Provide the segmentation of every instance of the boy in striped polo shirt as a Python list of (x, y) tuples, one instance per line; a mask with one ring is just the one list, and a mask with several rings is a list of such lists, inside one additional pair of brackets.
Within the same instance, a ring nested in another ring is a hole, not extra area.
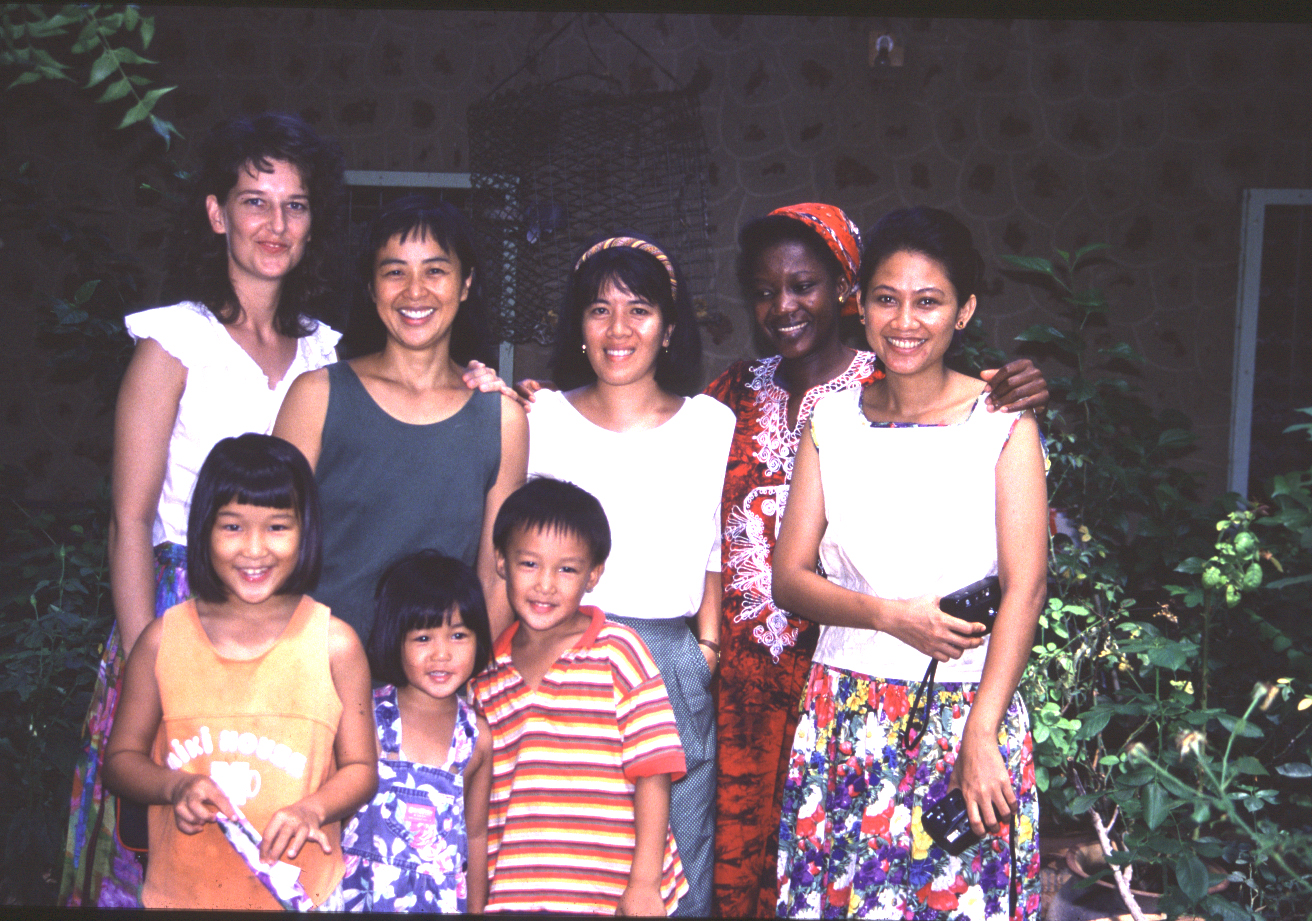
[(492, 730), (493, 776), (488, 825), (490, 882), (486, 911), (548, 911), (649, 916), (671, 914), (688, 887), (668, 820), (670, 783), (684, 775), (686, 765), (664, 685), (643, 641), (629, 627), (607, 622), (601, 609), (579, 606), (583, 595), (597, 583), (610, 549), (610, 529), (599, 501), (581, 488), (549, 478), (532, 479), (504, 501), (493, 526), (498, 572), (504, 578), (516, 621), (495, 641), (491, 666), (474, 681), (473, 690)]

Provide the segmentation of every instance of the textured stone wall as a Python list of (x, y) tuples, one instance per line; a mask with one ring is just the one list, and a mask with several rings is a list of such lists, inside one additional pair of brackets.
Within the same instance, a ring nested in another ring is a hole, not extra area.
[[(981, 311), (995, 345), (1014, 352), (1013, 335), (1052, 311), (1044, 297), (998, 271), (1002, 254), (1044, 255), (1092, 242), (1110, 243), (1109, 261), (1095, 273), (1112, 300), (1110, 327), (1096, 336), (1128, 340), (1148, 361), (1140, 385), (1153, 403), (1189, 412), (1202, 439), (1194, 461), (1218, 490), (1224, 484), (1241, 189), (1311, 186), (1312, 27), (1291, 25), (619, 14), (573, 24), (512, 77), (570, 18), (570, 14), (154, 7), (162, 81), (179, 84), (160, 109), (187, 137), (173, 148), (182, 162), (207, 125), (232, 112), (293, 109), (342, 142), (350, 169), (468, 170), (465, 108), (510, 77), (509, 87), (587, 72), (575, 82), (623, 92), (674, 87), (698, 86), (710, 155), (708, 185), (717, 281), (707, 298), (734, 323), (730, 336), (708, 347), (707, 374), (754, 352), (749, 325), (732, 282), (736, 232), (743, 222), (783, 203), (817, 199), (840, 205), (864, 228), (891, 207), (924, 203), (951, 209), (969, 223), (990, 266)], [(36, 493), (53, 496), (79, 491), (103, 472), (106, 419), (34, 364), (28, 337), (41, 293), (70, 285), (74, 268), (45, 252), (38, 279), (5, 282), (7, 336), (3, 347), (5, 460), (28, 468)], [(133, 169), (149, 140), (110, 137), (101, 114), (66, 116), (87, 111), (53, 89), (2, 99), (19, 109), (3, 130), (6, 161), (30, 159), (55, 195), (100, 210), (109, 235), (156, 266), (164, 234)], [(905, 58), (902, 67), (870, 67), (870, 32), (893, 32)], [(516, 371), (541, 373), (541, 357), (525, 349)]]

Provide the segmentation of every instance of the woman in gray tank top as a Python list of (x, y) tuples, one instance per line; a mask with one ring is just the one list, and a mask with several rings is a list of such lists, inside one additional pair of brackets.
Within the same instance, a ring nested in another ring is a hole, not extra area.
[(525, 481), (528, 435), (524, 412), (515, 400), (496, 392), (472, 392), (462, 381), (463, 362), (473, 358), (485, 339), (479, 273), (469, 223), (451, 204), (410, 195), (384, 208), (369, 230), (361, 271), (386, 336), (382, 350), (303, 375), (292, 384), (273, 431), (299, 447), (315, 470), (323, 509), (324, 569), (315, 597), (367, 638), (373, 617), (373, 592), (378, 575), (397, 557), (430, 546), (476, 567), (485, 592), (494, 636), (511, 622), (505, 589), (496, 573), (490, 537), (492, 523), (504, 497)]

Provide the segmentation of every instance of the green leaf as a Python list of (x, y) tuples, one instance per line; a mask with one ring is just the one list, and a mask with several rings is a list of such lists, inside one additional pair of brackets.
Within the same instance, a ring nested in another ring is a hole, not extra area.
[(76, 41), (71, 50), (75, 54), (83, 54), (93, 49), (98, 41), (98, 33), (96, 19), (87, 19), (80, 32)]
[(1002, 259), (1012, 267), (1019, 270), (1041, 273), (1055, 278), (1056, 276), (1051, 260), (1038, 257), (1027, 257), (1008, 255), (1004, 255)]
[(1229, 714), (1218, 714), (1218, 720), (1226, 730), (1242, 738), (1261, 738), (1263, 734), (1262, 730), (1248, 721), (1237, 718)]
[(142, 18), (139, 34), (141, 38), (143, 50), (147, 50), (153, 38), (155, 28), (153, 16), (147, 16)]
[(85, 88), (91, 88), (104, 80), (117, 69), (118, 63), (113, 53), (106, 50), (91, 67), (89, 80)]
[(1177, 860), (1175, 867), (1177, 881), (1182, 892), (1193, 902), (1198, 902), (1207, 895), (1208, 883), (1208, 872), (1206, 867), (1200, 859), (1193, 853), (1186, 853)]
[(150, 91), (124, 115), (123, 119), (117, 127), (122, 129), (145, 119), (149, 116), (151, 110), (160, 97), (177, 87), (170, 87), (158, 88)]
[(1111, 708), (1101, 707), (1097, 707), (1082, 715), (1079, 729), (1076, 734), (1076, 739), (1082, 740), (1091, 738), (1101, 732), (1108, 724), (1113, 714)]
[(1070, 804), (1070, 809), (1072, 813), (1080, 814), (1088, 812), (1101, 797), (1100, 794), (1085, 794), (1074, 797)]
[(1312, 581), (1312, 573), (1280, 579), (1270, 582), (1267, 587), (1270, 589), (1280, 589)]
[(1277, 773), (1288, 777), (1301, 778), (1312, 777), (1312, 765), (1294, 762), (1277, 765), (1275, 769)]
[(1109, 244), (1105, 243), (1091, 243), (1082, 247), (1073, 254), (1072, 264), (1076, 265), (1087, 256), (1097, 251), (1109, 248)]
[(1065, 344), (1068, 340), (1067, 335), (1062, 331), (1050, 325), (1036, 324), (1024, 330), (1015, 337), (1018, 341), (1029, 342), (1049, 343), (1053, 342)]
[(1127, 343), (1121, 342), (1111, 347), (1099, 349), (1098, 353), (1106, 356), (1110, 358), (1126, 360), (1136, 363), (1141, 363), (1145, 360)]
[(90, 299), (100, 282), (99, 279), (93, 279), (82, 284), (74, 295), (73, 302), (79, 305), (85, 304)]
[(121, 79), (109, 85), (101, 96), (97, 101), (99, 103), (105, 103), (114, 101), (127, 95), (131, 90), (131, 83), (126, 79)]
[(1193, 433), (1183, 429), (1173, 428), (1163, 431), (1158, 438), (1158, 446), (1168, 450), (1172, 450), (1191, 446), (1197, 438)]
[(42, 79), (42, 75), (34, 71), (26, 71), (20, 75), (5, 88), (12, 89), (17, 86), (29, 84), (36, 82)]
[(136, 65), (145, 64), (154, 64), (158, 62), (143, 57), (130, 49), (125, 47), (115, 48), (114, 55), (118, 61), (123, 64), (132, 64)]
[(1162, 785), (1157, 783), (1150, 783), (1142, 789), (1142, 796), (1145, 820), (1149, 829), (1156, 829), (1165, 819), (1170, 811), (1170, 804), (1168, 795)]
[(140, 17), (139, 9), (133, 5), (128, 5), (124, 11), (124, 25), (128, 31), (132, 31), (136, 30)]
[(1230, 765), (1230, 769), (1236, 773), (1259, 776), (1269, 774), (1263, 764), (1255, 757), (1246, 755), (1237, 759)]

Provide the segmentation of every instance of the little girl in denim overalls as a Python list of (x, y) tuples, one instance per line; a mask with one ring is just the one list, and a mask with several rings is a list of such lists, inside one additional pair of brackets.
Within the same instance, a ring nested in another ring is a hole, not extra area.
[(486, 665), (491, 644), (490, 629), (478, 579), (466, 565), (429, 549), (398, 560), (384, 572), (377, 587), (377, 614), (367, 646), (374, 679), (390, 683), (373, 691), (380, 753), (378, 794), (348, 823), (341, 836), (347, 872), (342, 885), (346, 910), (458, 913), (481, 913), (487, 894), (487, 816), (491, 769), (490, 732), (463, 697), (465, 682)]

